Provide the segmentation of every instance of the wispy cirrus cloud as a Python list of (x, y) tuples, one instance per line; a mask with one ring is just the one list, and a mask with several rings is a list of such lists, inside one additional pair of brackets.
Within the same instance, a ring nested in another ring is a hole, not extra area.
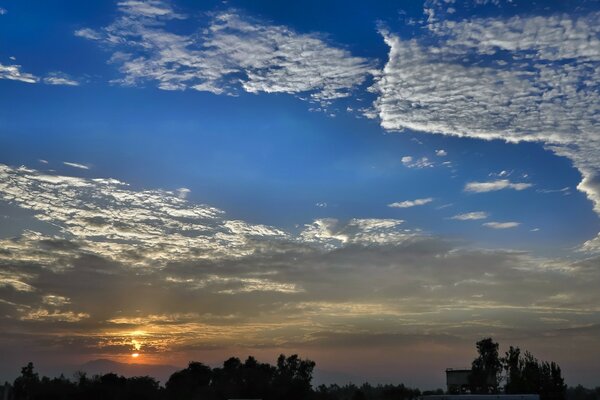
[(67, 74), (60, 72), (52, 72), (47, 75), (43, 80), (44, 83), (50, 85), (74, 86), (79, 86), (81, 82), (71, 77)]
[(472, 220), (478, 220), (485, 219), (489, 217), (489, 213), (481, 211), (477, 211), (475, 212), (471, 212), (460, 214), (455, 215), (452, 217), (449, 219), (465, 221)]
[(388, 204), (388, 207), (395, 208), (410, 208), (412, 207), (424, 205), (432, 202), (434, 199), (430, 197), (431, 198), (423, 198), (419, 199), (402, 201), (400, 202), (396, 202)]
[(101, 42), (113, 50), (111, 62), (117, 65), (124, 76), (117, 83), (134, 86), (146, 82), (155, 82), (159, 88), (166, 90), (177, 90), (190, 89), (218, 94), (234, 94), (240, 90), (252, 93), (273, 93), (308, 94), (312, 100), (325, 104), (338, 98), (350, 96), (351, 91), (363, 83), (375, 65), (368, 59), (354, 56), (347, 50), (333, 46), (317, 35), (298, 33), (284, 26), (272, 25), (243, 16), (235, 10), (210, 15), (208, 26), (199, 33), (193, 32), (186, 35), (170, 30), (169, 21), (186, 17), (174, 10), (168, 2), (158, 0), (150, 2), (128, 1), (117, 3), (120, 15), (113, 23), (99, 30), (85, 28), (75, 31), (76, 36)]
[(469, 182), (464, 186), (464, 191), (469, 192), (480, 193), (496, 191), (507, 189), (510, 189), (518, 191), (524, 190), (530, 188), (533, 184), (520, 182), (516, 183), (510, 181), (506, 179), (497, 180), (484, 182)]
[(16, 64), (8, 65), (4, 65), (0, 63), (0, 79), (13, 80), (28, 83), (37, 83), (40, 79), (34, 75), (30, 73), (24, 72), (21, 70), (21, 66)]
[(518, 226), (522, 224), (518, 222), (509, 221), (511, 222), (497, 222), (493, 221), (491, 222), (483, 223), (483, 226), (494, 229), (509, 229), (518, 227)]
[(84, 164), (76, 163), (72, 162), (68, 162), (64, 161), (63, 164), (67, 166), (79, 169), (89, 170), (90, 168), (90, 167)]

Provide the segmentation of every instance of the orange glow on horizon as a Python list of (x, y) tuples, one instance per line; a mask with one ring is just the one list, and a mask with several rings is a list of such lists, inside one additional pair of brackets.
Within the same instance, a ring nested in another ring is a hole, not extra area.
[(140, 354), (138, 353), (133, 353), (132, 352), (131, 357), (136, 358), (138, 358)]

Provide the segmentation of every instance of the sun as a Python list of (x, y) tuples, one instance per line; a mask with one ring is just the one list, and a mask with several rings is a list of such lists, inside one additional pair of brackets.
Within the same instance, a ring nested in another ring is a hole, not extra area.
[(131, 356), (133, 358), (138, 358), (140, 354), (138, 353), (132, 353)]

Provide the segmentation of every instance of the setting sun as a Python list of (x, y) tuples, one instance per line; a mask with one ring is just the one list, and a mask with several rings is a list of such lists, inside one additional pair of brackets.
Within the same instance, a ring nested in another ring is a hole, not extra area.
[(134, 353), (130, 355), (134, 358), (138, 358), (139, 357), (139, 353)]

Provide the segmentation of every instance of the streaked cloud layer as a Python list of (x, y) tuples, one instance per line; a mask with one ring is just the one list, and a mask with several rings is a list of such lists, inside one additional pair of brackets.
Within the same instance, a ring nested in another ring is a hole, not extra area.
[[(600, 313), (597, 287), (600, 282), (595, 259), (580, 261), (540, 258), (523, 251), (463, 249), (441, 238), (403, 228), (403, 221), (386, 219), (319, 220), (306, 224), (299, 233), (284, 232), (276, 228), (227, 219), (225, 212), (209, 206), (192, 204), (173, 192), (161, 190), (132, 190), (126, 183), (108, 178), (83, 178), (45, 173), (27, 168), (0, 167), (0, 192), (4, 200), (33, 213), (34, 218), (46, 224), (40, 232), (29, 230), (2, 241), (0, 292), (4, 336), (2, 343), (11, 343), (10, 336), (20, 330), (38, 328), (29, 345), (40, 350), (51, 341), (56, 349), (75, 348), (79, 353), (99, 356), (124, 357), (135, 338), (149, 356), (184, 354), (192, 348), (227, 348), (242, 340), (248, 347), (320, 347), (337, 338), (345, 338), (347, 346), (362, 346), (357, 330), (374, 339), (381, 335), (392, 335), (389, 343), (419, 342), (434, 334), (459, 339), (481, 334), (483, 326), (493, 325), (499, 334), (513, 336), (537, 334), (570, 335), (569, 329), (592, 325)], [(510, 228), (512, 223), (488, 222), (486, 226), (499, 229)], [(68, 323), (70, 332), (88, 332), (84, 335), (64, 333)]]

